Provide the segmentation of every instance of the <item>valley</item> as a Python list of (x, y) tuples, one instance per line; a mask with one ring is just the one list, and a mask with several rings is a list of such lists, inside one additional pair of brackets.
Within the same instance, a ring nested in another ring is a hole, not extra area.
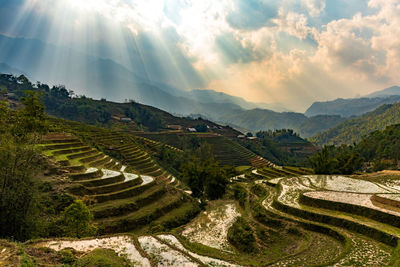
[(247, 266), (302, 267), (400, 267), (400, 0), (337, 1), (317, 0), (269, 1), (265, 0), (0, 0), (0, 267), (243, 267)]
[[(106, 263), (112, 266), (399, 266), (400, 210), (400, 175), (395, 170), (399, 160), (394, 150), (398, 141), (399, 125), (393, 125), (369, 135), (355, 146), (319, 147), (304, 139), (291, 129), (257, 132), (256, 136), (245, 135), (228, 126), (222, 126), (206, 119), (177, 117), (155, 108), (134, 102), (118, 103), (81, 97), (73, 98), (64, 87), (33, 86), (26, 78), (3, 75), (2, 83), (14, 96), (3, 96), (1, 110), (1, 150), (2, 206), (1, 229), (0, 262), (1, 266), (101, 266)], [(393, 114), (394, 105), (377, 114)], [(363, 116), (371, 121), (372, 113)]]

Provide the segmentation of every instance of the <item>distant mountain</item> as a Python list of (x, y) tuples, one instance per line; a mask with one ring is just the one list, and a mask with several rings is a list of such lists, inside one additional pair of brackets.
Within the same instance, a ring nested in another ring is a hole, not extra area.
[(392, 104), (400, 101), (400, 95), (392, 95), (394, 96), (378, 97), (371, 98), (367, 97), (348, 99), (342, 99), (340, 98), (332, 101), (320, 102), (315, 102), (309, 107), (305, 113), (305, 115), (309, 117), (319, 115), (340, 115), (344, 117), (348, 117), (361, 115), (368, 112), (372, 111), (380, 106), (384, 104)]
[(290, 111), (283, 107), (275, 104), (260, 103), (248, 102), (242, 98), (230, 95), (222, 92), (218, 92), (214, 90), (208, 89), (207, 90), (203, 89), (197, 89), (186, 92), (183, 92), (183, 96), (184, 96), (193, 100), (196, 100), (200, 102), (207, 103), (232, 103), (237, 105), (244, 109), (253, 109), (257, 108), (268, 109), (279, 112)]
[(308, 118), (303, 113), (287, 112), (276, 112), (271, 110), (261, 109), (254, 109), (250, 110), (237, 110), (233, 113), (229, 112), (220, 112), (219, 116), (212, 118), (216, 121), (223, 123), (229, 122), (229, 124), (237, 129), (245, 130), (254, 132), (261, 131), (279, 129), (292, 129), (303, 137), (307, 138), (314, 135), (319, 132), (327, 130), (332, 127), (333, 127), (346, 120), (345, 118), (337, 115), (320, 115)]
[(51, 84), (63, 84), (80, 94), (99, 99), (104, 97), (108, 100), (121, 102), (129, 98), (141, 103), (157, 107), (173, 114), (186, 115), (195, 113), (202, 114), (213, 119), (222, 111), (230, 112), (267, 105), (263, 103), (258, 104), (248, 102), (241, 98), (210, 90), (194, 90), (187, 92), (157, 81), (151, 81), (142, 75), (142, 70), (136, 73), (109, 59), (105, 59), (87, 55), (71, 49), (48, 44), (36, 39), (12, 38), (0, 35), (0, 49), (8, 53), (0, 53), (0, 62), (4, 62), (4, 73), (11, 72), (6, 66), (13, 66), (13, 70), (22, 69), (30, 79), (42, 81)]
[(236, 110), (233, 112), (227, 112), (222, 110), (218, 116), (214, 118), (218, 121), (231, 123), (252, 131), (289, 128), (292, 129), (298, 129), (303, 122), (307, 121), (307, 117), (304, 114), (292, 112), (276, 112), (271, 110), (261, 109), (253, 109), (251, 110)]
[(355, 142), (359, 142), (363, 137), (376, 130), (382, 130), (391, 125), (400, 123), (400, 103), (393, 104), (386, 104), (381, 106), (375, 110), (358, 117), (347, 120), (340, 124), (324, 132), (318, 134), (309, 139), (318, 145), (333, 144), (351, 144)]
[(388, 88), (387, 88), (380, 91), (374, 92), (365, 96), (366, 97), (370, 98), (381, 97), (385, 97), (395, 95), (400, 95), (400, 87), (398, 86), (393, 86)]
[(338, 115), (318, 115), (309, 118), (304, 122), (303, 122), (297, 130), (298, 133), (303, 137), (307, 138), (312, 136), (320, 132), (325, 131), (347, 120), (344, 118)]

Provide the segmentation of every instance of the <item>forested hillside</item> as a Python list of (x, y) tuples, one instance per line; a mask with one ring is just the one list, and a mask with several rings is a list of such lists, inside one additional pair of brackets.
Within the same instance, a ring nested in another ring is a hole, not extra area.
[[(83, 96), (76, 96), (73, 91), (69, 90), (63, 86), (49, 86), (40, 82), (33, 84), (23, 75), (18, 77), (4, 74), (0, 76), (0, 89), (7, 98), (11, 101), (18, 101), (24, 94), (25, 90), (32, 90), (41, 93), (43, 98), (47, 113), (59, 117), (78, 121), (94, 125), (100, 125), (110, 127), (140, 131), (154, 131), (168, 128), (168, 125), (179, 125), (184, 130), (191, 127), (206, 127), (205, 131), (215, 132), (227, 135), (235, 136), (241, 134), (229, 127), (221, 126), (209, 121), (174, 116), (162, 110), (149, 106), (143, 105), (132, 100), (127, 101), (127, 103), (118, 103), (107, 101), (106, 99), (96, 100)], [(125, 121), (120, 119), (125, 118)]]
[(397, 104), (384, 105), (373, 111), (346, 121), (326, 131), (314, 136), (309, 140), (319, 145), (330, 144), (351, 144), (359, 142), (363, 137), (376, 130), (382, 130), (391, 125), (400, 123), (400, 103), (395, 103)]
[(366, 162), (374, 162), (374, 166), (376, 170), (380, 170), (389, 167), (398, 169), (399, 165), (398, 163), (400, 159), (400, 124), (396, 124), (387, 127), (383, 130), (373, 132), (356, 145), (358, 149)]

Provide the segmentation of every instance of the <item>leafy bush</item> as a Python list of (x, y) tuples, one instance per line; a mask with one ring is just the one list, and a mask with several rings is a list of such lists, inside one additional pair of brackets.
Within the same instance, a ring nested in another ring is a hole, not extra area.
[(247, 192), (245, 188), (239, 184), (236, 184), (232, 186), (233, 191), (234, 195), (234, 198), (239, 201), (239, 204), (243, 207), (244, 207), (247, 196)]
[(333, 146), (324, 146), (319, 152), (315, 154), (310, 158), (310, 162), (313, 169), (316, 174), (351, 174), (355, 171), (360, 169), (362, 165), (363, 159), (358, 151), (352, 146), (343, 145), (338, 147), (331, 145)]
[(73, 204), (66, 208), (62, 222), (65, 230), (65, 234), (72, 237), (76, 237), (80, 238), (85, 236), (89, 236), (95, 234), (96, 230), (95, 226), (90, 223), (93, 217), (88, 207), (80, 200), (76, 200)]
[(94, 266), (99, 267), (116, 267), (131, 266), (130, 262), (126, 259), (120, 256), (112, 250), (110, 249), (103, 249), (97, 248), (88, 254), (77, 260), (77, 262), (73, 265), (76, 267), (90, 267)]
[(207, 144), (201, 144), (199, 148), (194, 151), (191, 155), (187, 157), (186, 162), (182, 164), (181, 169), (184, 182), (191, 188), (193, 197), (201, 197), (205, 196), (210, 199), (218, 199), (224, 195), (228, 181), (226, 170), (218, 165), (220, 164), (214, 160), (211, 151), (211, 147)]
[(230, 243), (234, 246), (240, 251), (247, 253), (251, 253), (255, 251), (256, 249), (256, 245), (255, 238), (254, 236), (251, 228), (247, 221), (243, 218), (242, 217), (238, 217), (237, 219), (229, 230), (228, 233), (228, 239)]
[(263, 186), (259, 184), (256, 184), (251, 187), (251, 192), (258, 196), (259, 197), (265, 196), (267, 193), (267, 192)]
[(64, 249), (56, 253), (60, 256), (60, 261), (61, 263), (71, 265), (76, 262), (77, 259), (70, 249)]
[(37, 183), (33, 179), (34, 175), (39, 169), (40, 164), (38, 164), (39, 158), (34, 146), (40, 135), (46, 131), (46, 122), (44, 116), (44, 108), (39, 99), (39, 95), (28, 91), (26, 97), (22, 98), (24, 108), (16, 111), (10, 110), (4, 102), (0, 100), (0, 211), (0, 237), (12, 237), (18, 240), (25, 240), (34, 237), (38, 235), (38, 220), (39, 206), (38, 195), (39, 195)]

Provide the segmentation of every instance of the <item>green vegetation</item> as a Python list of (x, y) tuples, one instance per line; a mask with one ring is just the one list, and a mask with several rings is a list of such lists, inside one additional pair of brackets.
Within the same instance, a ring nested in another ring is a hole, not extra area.
[(398, 163), (400, 159), (400, 125), (392, 125), (383, 130), (374, 132), (362, 139), (357, 145), (351, 146), (346, 145), (336, 146), (325, 146), (317, 153), (310, 158), (310, 162), (316, 173), (325, 174), (331, 174), (335, 173), (342, 174), (351, 174), (354, 172), (363, 168), (368, 171), (377, 171), (389, 168), (398, 168)]
[(107, 99), (95, 100), (87, 97), (83, 95), (79, 96), (75, 95), (73, 91), (66, 89), (63, 85), (50, 87), (46, 84), (38, 82), (34, 85), (23, 75), (17, 77), (5, 74), (0, 74), (0, 88), (16, 95), (7, 98), (13, 101), (20, 101), (24, 95), (26, 90), (31, 90), (43, 94), (43, 98), (47, 113), (61, 118), (69, 119), (93, 125), (100, 125), (109, 128), (118, 129), (122, 129), (130, 131), (147, 131), (166, 130), (169, 125), (180, 125), (183, 129), (191, 127), (198, 127), (202, 131), (214, 132), (236, 136), (238, 132), (227, 126), (220, 126), (212, 122), (200, 119), (195, 119), (177, 117), (159, 109), (153, 107), (140, 104), (132, 100), (126, 101), (126, 103), (116, 103), (105, 100)]
[(296, 133), (292, 130), (288, 129), (281, 129), (283, 130), (267, 131), (262, 131), (255, 133), (258, 139), (254, 140), (238, 140), (239, 144), (260, 156), (273, 162), (278, 165), (307, 166), (308, 164), (307, 158), (315, 152), (315, 147), (309, 142), (303, 139)]
[(93, 216), (87, 206), (80, 200), (76, 200), (75, 202), (65, 209), (64, 213), (64, 217), (62, 221), (64, 225), (66, 234), (68, 236), (80, 238), (86, 236), (91, 236), (95, 234), (96, 230), (94, 226), (90, 224), (91, 220), (92, 220)]
[(400, 123), (400, 103), (391, 104), (383, 105), (373, 111), (357, 117), (348, 120), (324, 132), (322, 132), (310, 138), (310, 141), (319, 145), (330, 145), (351, 144), (360, 142), (367, 135), (377, 130), (384, 130), (388, 126)]
[(310, 159), (310, 163), (316, 174), (351, 174), (357, 170), (361, 168), (363, 160), (360, 154), (355, 147), (343, 145), (338, 147), (332, 146), (325, 146), (317, 153), (313, 155)]
[[(400, 237), (395, 206), (397, 192), (396, 178), (382, 184), (337, 176), (328, 177), (310, 175), (313, 171), (305, 167), (277, 166), (256, 155), (274, 156), (278, 161), (297, 165), (306, 157), (298, 151), (312, 151), (314, 147), (291, 130), (282, 130), (257, 133), (257, 139), (239, 139), (235, 136), (218, 136), (208, 132), (210, 126), (207, 121), (196, 119), (193, 126), (206, 133), (198, 134), (156, 133), (134, 136), (132, 128), (157, 130), (164, 122), (160, 116), (160, 125), (139, 111), (145, 107), (133, 102), (123, 105), (129, 109), (124, 115), (136, 118), (131, 128), (114, 130), (46, 116), (41, 98), (65, 98), (65, 103), (87, 103), (101, 106), (91, 111), (81, 107), (77, 117), (82, 122), (94, 116), (98, 125), (111, 126), (106, 110), (113, 105), (106, 101), (87, 100), (83, 97), (73, 98), (63, 87), (55, 87), (46, 92), (46, 86), (38, 85), (43, 94), (28, 90), (23, 97), (17, 90), (33, 87), (23, 76), (14, 80), (19, 103), (11, 110), (4, 101), (0, 106), (0, 237), (12, 240), (24, 241), (29, 239), (45, 237), (88, 237), (96, 235), (126, 232), (142, 235), (156, 234), (155, 239), (162, 239), (162, 235), (157, 233), (172, 231), (185, 247), (162, 241), (168, 251), (184, 255), (194, 262), (201, 264), (211, 260), (199, 255), (218, 258), (236, 264), (262, 266), (273, 264), (291, 266), (303, 265), (328, 266), (332, 265), (373, 266), (390, 265), (398, 260), (396, 245)], [(400, 157), (400, 125), (393, 125), (382, 131), (374, 132), (356, 146), (326, 146), (309, 159), (315, 173), (336, 173), (349, 174), (361, 169), (364, 164), (373, 161), (375, 169), (385, 164), (395, 167)], [(18, 252), (9, 241), (0, 242), (0, 266), (3, 254), (18, 254), (21, 266), (51, 265), (86, 266), (132, 266), (128, 258), (117, 256), (127, 253), (114, 243), (78, 252), (72, 249), (56, 250), (58, 244), (43, 240), (20, 243)], [(201, 231), (209, 231), (207, 237), (217, 236), (227, 246), (225, 251), (190, 242), (176, 233), (182, 233), (187, 229), (195, 230), (186, 237), (202, 236)], [(138, 243), (142, 237), (129, 236), (128, 241), (142, 254), (148, 256), (146, 248)], [(97, 240), (53, 240), (71, 245), (75, 242), (101, 243)], [(184, 226), (202, 211), (206, 210), (197, 218), (199, 223), (191, 228)], [(393, 205), (389, 205), (385, 194), (390, 194)], [(49, 248), (37, 247), (40, 242)], [(221, 228), (219, 222), (229, 222)], [(212, 213), (210, 207), (221, 212)], [(383, 210), (390, 206), (390, 213)], [(154, 263), (163, 261), (157, 258)]]
[(368, 162), (374, 162), (374, 170), (381, 170), (384, 168), (388, 168), (393, 167), (397, 168), (400, 157), (400, 125), (393, 125), (388, 127), (382, 131), (376, 131), (372, 133), (361, 141), (357, 146), (358, 149), (364, 158)]
[(132, 266), (132, 264), (126, 259), (117, 255), (113, 250), (109, 249), (94, 249), (93, 251), (82, 257), (78, 259), (74, 265), (72, 266), (77, 267), (89, 267), (93, 266), (104, 267), (125, 267)]
[(211, 152), (211, 147), (206, 145), (201, 145), (188, 159), (187, 161), (183, 163), (181, 168), (183, 180), (190, 188), (194, 197), (206, 197), (210, 199), (216, 199), (222, 197), (225, 192), (228, 181), (227, 173), (225, 169), (220, 167), (218, 163), (214, 159)]
[(13, 237), (19, 240), (25, 240), (38, 235), (39, 233), (38, 217), (40, 204), (38, 200), (38, 184), (33, 178), (40, 168), (40, 158), (35, 148), (35, 144), (42, 133), (46, 132), (46, 124), (44, 120), (44, 109), (39, 100), (39, 96), (32, 92), (27, 92), (27, 96), (23, 98), (24, 108), (17, 111), (9, 110), (5, 102), (0, 102), (0, 132), (1, 136), (0, 141), (0, 237)]
[(228, 235), (228, 240), (239, 250), (246, 253), (250, 253), (255, 251), (256, 250), (255, 239), (254, 235), (251, 228), (250, 228), (249, 224), (244, 218), (240, 217), (237, 218), (237, 219), (229, 230)]
[(235, 184), (232, 186), (234, 197), (238, 201), (241, 207), (244, 207), (245, 203), (247, 199), (247, 192), (245, 188), (239, 184)]
[(203, 143), (209, 144), (212, 148), (213, 157), (222, 165), (233, 166), (248, 166), (252, 165), (257, 166), (264, 166), (268, 164), (268, 160), (262, 160), (258, 159), (256, 154), (237, 142), (236, 141), (236, 135), (234, 139), (223, 136), (212, 135), (208, 134), (194, 134), (172, 133), (143, 133), (139, 135), (158, 142), (166, 143), (171, 146), (186, 152), (190, 152), (198, 148)]

